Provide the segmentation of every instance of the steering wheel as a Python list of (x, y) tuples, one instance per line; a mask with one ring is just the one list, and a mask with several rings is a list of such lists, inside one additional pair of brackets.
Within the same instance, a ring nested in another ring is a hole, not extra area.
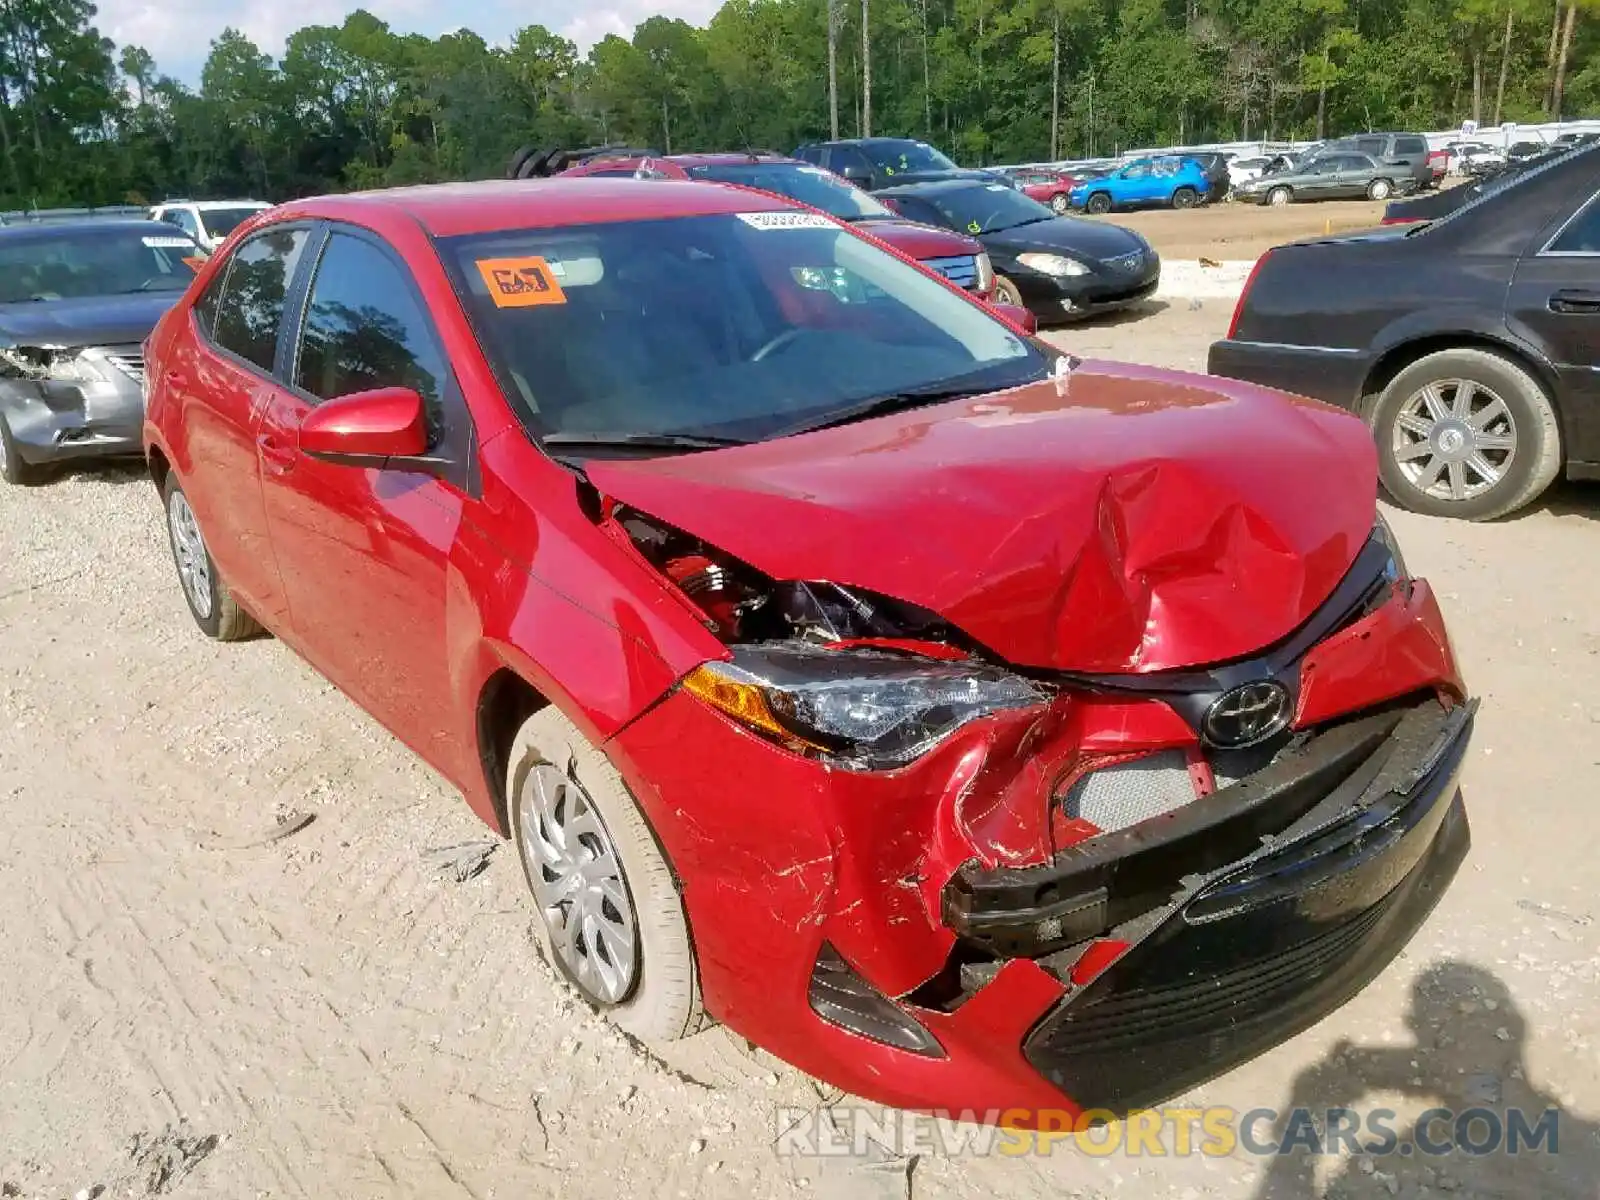
[(754, 362), (761, 362), (771, 355), (791, 344), (809, 330), (801, 328), (792, 327), (781, 332), (769, 340), (752, 355), (749, 361)]

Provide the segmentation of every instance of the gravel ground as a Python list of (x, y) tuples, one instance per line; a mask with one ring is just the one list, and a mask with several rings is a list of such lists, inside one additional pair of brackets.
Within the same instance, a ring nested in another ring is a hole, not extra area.
[[(1356, 1000), (1309, 1031), (1188, 1098), (1234, 1108), (1383, 1104), (1402, 1114), (1475, 1102), (1565, 1109), (1557, 1156), (1268, 1162), (1240, 1151), (1227, 1158), (923, 1153), (920, 1157), (798, 1158), (775, 1151), (779, 1108), (828, 1106), (839, 1097), (782, 1066), (733, 1089), (707, 1090), (645, 1056), (583, 1011), (531, 956), (528, 909), (512, 853), (494, 852), (481, 874), (461, 883), (428, 853), (485, 837), (464, 805), (396, 742), (274, 640), (214, 646), (194, 631), (170, 567), (153, 489), (133, 470), (82, 470), (37, 488), (0, 488), (0, 980), (0, 1195), (236, 1197), (790, 1197), (1268, 1197), (1436, 1195), (1596, 1196), (1600, 1159), (1600, 971), (1593, 881), (1600, 826), (1588, 806), (1600, 791), (1600, 708), (1591, 685), (1600, 664), (1600, 489), (1568, 488), (1520, 519), (1473, 527), (1392, 514), (1412, 567), (1437, 585), (1470, 683), (1485, 702), (1466, 780), (1476, 845), (1455, 886), (1404, 955)], [(1051, 336), (1083, 353), (1199, 368), (1232, 302), (1190, 298)]]

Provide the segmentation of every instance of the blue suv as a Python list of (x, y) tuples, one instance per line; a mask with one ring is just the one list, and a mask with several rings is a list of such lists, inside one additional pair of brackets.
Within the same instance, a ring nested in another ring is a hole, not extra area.
[(1202, 166), (1193, 159), (1175, 156), (1163, 156), (1134, 160), (1106, 176), (1084, 181), (1072, 190), (1070, 198), (1073, 207), (1096, 215), (1117, 209), (1151, 207), (1192, 208), (1208, 199), (1210, 183)]

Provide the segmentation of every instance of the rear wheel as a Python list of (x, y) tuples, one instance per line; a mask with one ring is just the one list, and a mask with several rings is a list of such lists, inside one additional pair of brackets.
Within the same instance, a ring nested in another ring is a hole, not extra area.
[(1375, 201), (1381, 201), (1387, 199), (1392, 193), (1394, 185), (1387, 179), (1380, 178), (1372, 181), (1367, 190), (1368, 198)]
[(1085, 206), (1087, 212), (1097, 215), (1103, 215), (1111, 210), (1111, 199), (1108, 193), (1098, 191), (1089, 197)]
[(1070, 209), (1070, 201), (1068, 195), (1064, 193), (1058, 193), (1051, 197), (1050, 206), (1057, 215), (1065, 215)]
[(1270, 190), (1267, 196), (1267, 203), (1272, 206), (1284, 206), (1290, 203), (1292, 199), (1292, 193), (1289, 188), (1280, 186)]
[(1491, 351), (1463, 348), (1429, 354), (1401, 371), (1383, 392), (1372, 412), (1381, 479), (1386, 490), (1402, 506), (1424, 514), (1482, 521), (1505, 515), (1530, 504), (1552, 484), (1561, 466), (1560, 431), (1554, 407), (1541, 384), (1517, 363)]
[(1013, 282), (1004, 276), (996, 276), (993, 297), (996, 302), (1010, 305), (1020, 308), (1026, 307), (1019, 290)]
[(535, 940), (546, 961), (592, 1005), (628, 1033), (652, 1044), (670, 1043), (697, 1033), (704, 1023), (697, 968), (684, 910), (671, 870), (635, 799), (610, 761), (559, 711), (549, 706), (525, 721), (512, 746), (506, 783), (512, 829), (525, 877), (536, 903)]
[(1171, 198), (1172, 207), (1176, 209), (1186, 209), (1194, 207), (1199, 198), (1196, 190), (1191, 187), (1185, 186), (1176, 189)]
[(201, 534), (193, 510), (174, 473), (169, 473), (163, 491), (170, 545), (184, 595), (196, 623), (207, 636), (219, 641), (235, 641), (260, 633), (261, 627), (237, 602), (218, 571)]

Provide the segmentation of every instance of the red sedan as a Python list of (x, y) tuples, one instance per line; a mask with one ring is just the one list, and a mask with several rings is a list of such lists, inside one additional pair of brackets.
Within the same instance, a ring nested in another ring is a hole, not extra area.
[(241, 226), (149, 339), (146, 446), (186, 604), (206, 635), (230, 641), (265, 626), (449, 778), (487, 825), (516, 841), (546, 961), (623, 1029), (653, 1044), (682, 1039), (714, 1020), (850, 1092), (891, 1104), (1049, 1121), (1089, 1108), (1121, 1109), (1187, 1088), (1336, 1008), (1403, 946), (1455, 871), (1469, 839), (1457, 781), (1474, 717), (1430, 586), (1412, 577), (1375, 509), (1374, 447), (1358, 418), (1237, 382), (1067, 357), (952, 285), (829, 217), (744, 188), (578, 179), (420, 188), (290, 202)]
[(1078, 184), (1090, 175), (1074, 176), (1061, 172), (1044, 170), (1014, 171), (1012, 177), (1018, 189), (1030, 198), (1049, 206), (1059, 215), (1064, 215), (1071, 210), (1070, 192)]

